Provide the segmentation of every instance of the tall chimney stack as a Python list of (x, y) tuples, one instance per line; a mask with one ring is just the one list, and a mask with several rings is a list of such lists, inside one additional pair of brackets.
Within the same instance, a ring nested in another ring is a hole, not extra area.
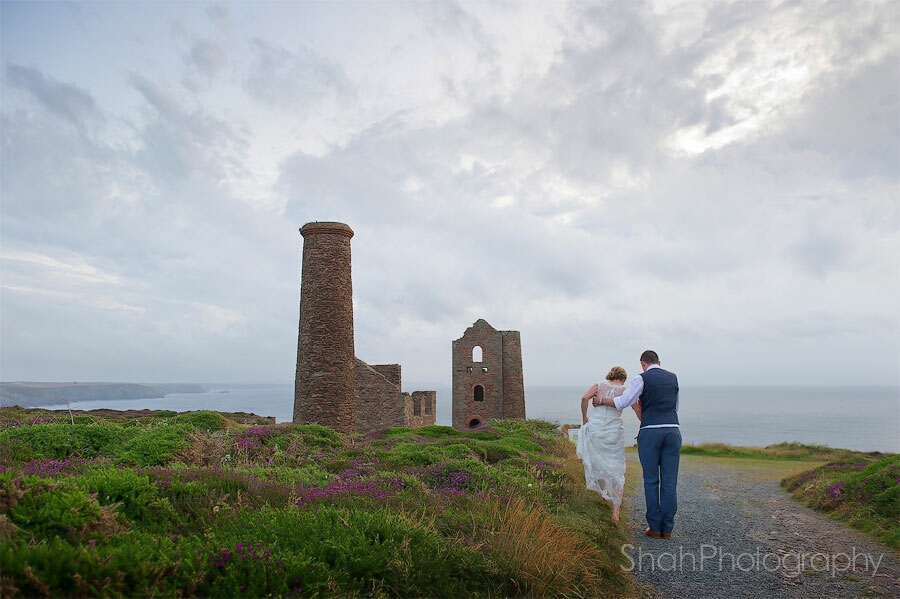
[(304, 239), (302, 261), (300, 313), (293, 423), (318, 423), (341, 432), (352, 432), (356, 431), (355, 367), (350, 240), (354, 233), (348, 225), (336, 222), (310, 222), (299, 229)]

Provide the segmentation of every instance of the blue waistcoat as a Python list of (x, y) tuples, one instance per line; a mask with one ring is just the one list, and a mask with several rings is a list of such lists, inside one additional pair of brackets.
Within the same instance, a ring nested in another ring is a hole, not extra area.
[(641, 406), (641, 426), (668, 424), (679, 424), (677, 410), (679, 387), (676, 375), (660, 368), (651, 368), (639, 375), (643, 378), (643, 391), (640, 396)]

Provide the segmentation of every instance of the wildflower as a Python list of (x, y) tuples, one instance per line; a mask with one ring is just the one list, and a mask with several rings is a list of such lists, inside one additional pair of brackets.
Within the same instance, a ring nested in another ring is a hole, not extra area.
[(829, 496), (833, 499), (839, 499), (842, 488), (845, 486), (845, 482), (841, 481), (841, 482), (835, 484), (828, 487), (826, 491)]

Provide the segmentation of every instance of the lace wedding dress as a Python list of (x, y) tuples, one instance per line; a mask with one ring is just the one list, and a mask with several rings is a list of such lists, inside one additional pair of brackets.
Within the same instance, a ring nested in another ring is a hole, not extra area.
[[(624, 429), (621, 410), (606, 406), (594, 406), (589, 402), (587, 410), (588, 422), (582, 425), (579, 433), (577, 445), (577, 454), (582, 460), (584, 466), (587, 488), (599, 492), (603, 498), (617, 505), (621, 504), (623, 492), (625, 469), (624, 444)], [(605, 381), (599, 385), (597, 392), (599, 397), (613, 397), (621, 394), (624, 390), (624, 386), (612, 385)]]

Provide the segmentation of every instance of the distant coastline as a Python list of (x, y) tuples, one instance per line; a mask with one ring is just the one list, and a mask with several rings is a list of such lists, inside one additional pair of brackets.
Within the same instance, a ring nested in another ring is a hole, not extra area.
[(172, 393), (203, 393), (208, 390), (201, 384), (162, 383), (156, 384), (90, 382), (83, 383), (74, 382), (2, 382), (0, 386), (0, 406), (11, 406), (30, 407), (63, 405), (67, 402), (152, 399), (164, 397)]

